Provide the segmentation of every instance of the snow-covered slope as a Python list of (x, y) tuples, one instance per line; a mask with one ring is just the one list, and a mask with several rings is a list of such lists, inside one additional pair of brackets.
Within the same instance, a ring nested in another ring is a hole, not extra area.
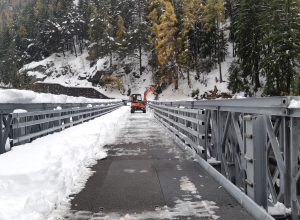
[(146, 67), (142, 75), (137, 74), (139, 71), (137, 57), (126, 57), (125, 59), (121, 60), (115, 56), (113, 60), (114, 70), (113, 75), (121, 79), (125, 87), (120, 91), (109, 86), (94, 86), (96, 81), (98, 83), (102, 75), (111, 74), (110, 69), (110, 62), (108, 56), (97, 60), (97, 62), (91, 62), (87, 60), (88, 52), (84, 50), (83, 54), (76, 57), (74, 54), (67, 53), (65, 57), (61, 54), (53, 54), (49, 57), (39, 62), (33, 62), (24, 66), (19, 72), (22, 74), (25, 73), (39, 82), (52, 83), (56, 83), (67, 86), (94, 87), (106, 96), (118, 98), (125, 98), (129, 88), (130, 88), (132, 92), (139, 93), (143, 93), (148, 86), (153, 84), (151, 71), (148, 67), (148, 60), (146, 54), (143, 58), (143, 66)]
[[(110, 60), (108, 56), (97, 60), (97, 62), (92, 62), (87, 60), (88, 54), (87, 50), (77, 57), (73, 54), (67, 53), (65, 57), (61, 54), (55, 54), (39, 62), (34, 62), (24, 66), (20, 71), (21, 74), (26, 73), (37, 81), (48, 83), (56, 83), (67, 86), (93, 87), (106, 96), (118, 98), (127, 98), (129, 91), (132, 93), (143, 93), (149, 86), (154, 84), (152, 78), (152, 69), (148, 63), (148, 54), (144, 52), (142, 63), (144, 69), (142, 75), (139, 74), (139, 62), (138, 57), (134, 55), (121, 59), (117, 55), (113, 56), (113, 73), (111, 73), (110, 66)], [(219, 75), (219, 71), (217, 68), (206, 74), (201, 74), (200, 79), (195, 80), (196, 73), (191, 71), (191, 87), (188, 86), (186, 74), (183, 74), (184, 77), (180, 77), (178, 90), (174, 90), (174, 85), (171, 85), (163, 91), (159, 98), (161, 100), (173, 100), (192, 99), (191, 95), (194, 91), (199, 90), (199, 96), (216, 88), (221, 92), (229, 92), (227, 88), (227, 72), (231, 62), (232, 62), (232, 57), (230, 53), (225, 62), (222, 63), (223, 83), (218, 82)], [(102, 79), (100, 78), (107, 74), (112, 74), (123, 82), (124, 89), (119, 90), (108, 85), (104, 86), (95, 85)]]
[(174, 90), (174, 85), (170, 85), (167, 89), (163, 91), (163, 93), (159, 96), (160, 100), (168, 100), (172, 101), (179, 100), (194, 100), (191, 96), (193, 91), (199, 90), (199, 95), (203, 95), (206, 92), (214, 91), (215, 87), (217, 88), (219, 93), (221, 92), (230, 93), (230, 92), (227, 87), (228, 69), (232, 61), (232, 58), (228, 57), (228, 58), (225, 63), (224, 61), (222, 64), (223, 83), (219, 83), (219, 69), (215, 69), (211, 71), (211, 72), (207, 74), (204, 74), (200, 77), (202, 78), (202, 82), (193, 79), (197, 76), (195, 72), (191, 72), (191, 87), (188, 86), (188, 82), (186, 76), (185, 79), (180, 79), (179, 83), (179, 87), (178, 90)]

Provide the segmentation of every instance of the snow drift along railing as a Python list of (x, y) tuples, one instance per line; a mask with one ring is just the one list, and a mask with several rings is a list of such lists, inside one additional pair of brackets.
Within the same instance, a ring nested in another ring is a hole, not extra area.
[(0, 129), (0, 150), (0, 154), (7, 152), (11, 147), (29, 142), (35, 139), (67, 128), (106, 114), (118, 108), (123, 105), (123, 102), (120, 101), (116, 102), (106, 102), (102, 103), (82, 104), (77, 103), (75, 104), (62, 104), (58, 103), (54, 104), (0, 104)]
[[(293, 220), (298, 219), (300, 207), (300, 169), (300, 105), (294, 100), (300, 100), (300, 97), (272, 97), (270, 98), (256, 98), (229, 100), (218, 100), (175, 102), (152, 102), (148, 105), (154, 110), (155, 117), (182, 141), (185, 146), (212, 165), (232, 183), (260, 206), (264, 207), (268, 212), (274, 216), (287, 215), (291, 214)], [(248, 211), (258, 212), (250, 205)], [(276, 210), (279, 206), (282, 210)]]

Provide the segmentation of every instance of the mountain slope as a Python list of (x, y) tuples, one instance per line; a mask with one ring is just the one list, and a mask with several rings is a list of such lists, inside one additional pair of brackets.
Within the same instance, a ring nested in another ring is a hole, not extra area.
[[(121, 98), (125, 98), (132, 93), (143, 93), (149, 86), (154, 84), (152, 77), (152, 69), (148, 62), (148, 58), (149, 54), (144, 53), (142, 65), (144, 70), (141, 76), (139, 73), (139, 60), (133, 55), (120, 60), (117, 55), (113, 56), (113, 66), (111, 71), (109, 57), (100, 58), (95, 62), (87, 61), (88, 52), (84, 51), (82, 55), (76, 56), (68, 52), (65, 57), (61, 54), (57, 53), (39, 62), (33, 62), (25, 66), (20, 70), (20, 74), (26, 74), (32, 78), (35, 82), (52, 83), (56, 83), (67, 86), (93, 87), (102, 93), (110, 97)], [(174, 84), (162, 89), (162, 94), (160, 94), (160, 100), (168, 100), (191, 99), (194, 92), (194, 98), (198, 98), (205, 93), (215, 89), (219, 89), (219, 93), (224, 92), (228, 93), (227, 84), (227, 72), (232, 60), (231, 54), (222, 64), (222, 69), (224, 80), (223, 84), (218, 81), (219, 71), (217, 68), (206, 74), (202, 74), (198, 80), (196, 80), (196, 73), (191, 71), (191, 87), (188, 86), (187, 77), (183, 74), (179, 80), (179, 88), (175, 91)], [(121, 81), (123, 86), (120, 88), (105, 80), (107, 76), (112, 76)]]

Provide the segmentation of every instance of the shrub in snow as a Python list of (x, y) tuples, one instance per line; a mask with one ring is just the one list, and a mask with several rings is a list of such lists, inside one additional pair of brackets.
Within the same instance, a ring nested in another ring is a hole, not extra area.
[(191, 98), (198, 99), (199, 97), (199, 89), (195, 89), (197, 90), (193, 90), (191, 96), (193, 97)]

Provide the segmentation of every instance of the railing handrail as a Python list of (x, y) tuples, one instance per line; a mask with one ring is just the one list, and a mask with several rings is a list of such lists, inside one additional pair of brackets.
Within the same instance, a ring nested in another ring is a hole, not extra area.
[(216, 110), (237, 112), (255, 114), (264, 114), (275, 115), (296, 117), (300, 117), (300, 108), (289, 108), (292, 100), (300, 101), (300, 96), (283, 96), (281, 97), (268, 97), (256, 98), (258, 97), (251, 98), (229, 99), (204, 100), (188, 101), (150, 101), (153, 103), (161, 105), (170, 106), (176, 107), (181, 106), (188, 108), (201, 109), (207, 109)]
[[(300, 97), (285, 96), (287, 97), (277, 97), (217, 100), (191, 101), (152, 101), (148, 104), (154, 111), (154, 117), (172, 132), (177, 139), (195, 155), (210, 163), (214, 164), (229, 181), (234, 183), (259, 205), (267, 209), (270, 204), (274, 205), (278, 202), (282, 202), (287, 208), (291, 208), (291, 215), (293, 220), (297, 220), (300, 213), (300, 188), (299, 184), (300, 178), (299, 160), (300, 156), (300, 109), (298, 103)], [(255, 208), (247, 210), (255, 215)]]
[[(6, 152), (7, 139), (10, 143), (10, 148), (18, 144), (23, 144), (31, 141), (36, 138), (67, 128), (103, 115), (112, 111), (123, 105), (123, 101), (115, 101), (113, 102), (89, 103), (55, 103), (33, 104), (26, 104), (12, 103), (6, 107), (5, 111), (0, 111), (0, 136), (0, 154)], [(28, 112), (14, 112), (15, 109), (32, 110)]]
[(119, 100), (110, 100), (112, 101), (98, 102), (76, 103), (0, 103), (0, 114), (7, 114), (11, 113), (16, 109), (22, 109), (26, 110), (30, 112), (35, 111), (52, 110), (57, 107), (61, 107), (63, 109), (77, 107), (85, 107), (89, 105), (95, 106), (98, 105), (107, 105), (122, 102)]

